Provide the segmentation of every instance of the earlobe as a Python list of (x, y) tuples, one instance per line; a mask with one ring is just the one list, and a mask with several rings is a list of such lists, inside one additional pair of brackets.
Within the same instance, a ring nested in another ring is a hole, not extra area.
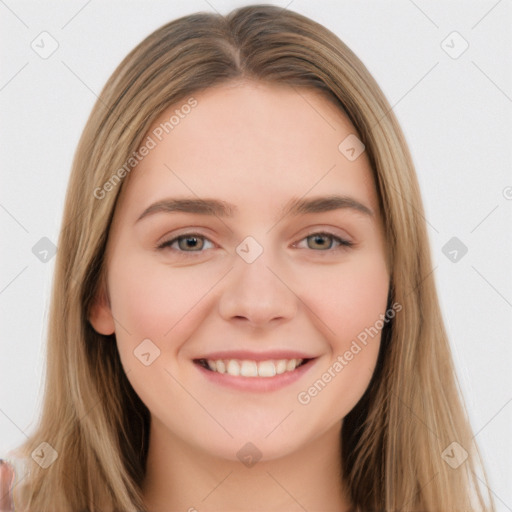
[(110, 305), (102, 286), (98, 293), (94, 299), (89, 309), (89, 315), (88, 319), (93, 328), (100, 334), (107, 335), (112, 335), (115, 331), (115, 325)]

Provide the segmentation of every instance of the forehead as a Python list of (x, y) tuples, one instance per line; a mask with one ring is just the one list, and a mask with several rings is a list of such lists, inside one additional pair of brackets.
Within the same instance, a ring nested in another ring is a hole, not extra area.
[(378, 204), (369, 161), (364, 151), (353, 161), (342, 150), (348, 137), (358, 137), (356, 130), (340, 108), (318, 90), (251, 82), (238, 82), (215, 87), (193, 94), (170, 106), (158, 116), (142, 141), (151, 139), (153, 147), (131, 172), (122, 194), (133, 207), (136, 199), (139, 209), (148, 203), (167, 196), (176, 197), (184, 196), (215, 197), (248, 206), (256, 206), (263, 201), (266, 207), (279, 207), (291, 197), (339, 192), (364, 200), (377, 212)]

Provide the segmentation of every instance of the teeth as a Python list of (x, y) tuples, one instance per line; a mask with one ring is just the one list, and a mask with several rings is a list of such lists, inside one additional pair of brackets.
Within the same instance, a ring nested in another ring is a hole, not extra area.
[(220, 373), (226, 373), (233, 376), (254, 377), (272, 377), (278, 374), (292, 371), (304, 361), (303, 359), (279, 360), (268, 360), (259, 362), (248, 360), (238, 360), (233, 359), (229, 360), (207, 360), (207, 364), (210, 370)]
[(273, 377), (277, 372), (275, 364), (271, 361), (264, 361), (259, 363), (257, 370), (258, 375), (261, 377)]
[(287, 362), (286, 370), (289, 371), (293, 371), (295, 369), (296, 365), (296, 361), (297, 360), (293, 359)]
[(239, 363), (235, 360), (229, 360), (227, 364), (226, 370), (226, 374), (227, 373), (231, 375), (239, 375), (240, 373), (240, 367)]
[[(258, 366), (256, 362), (254, 361), (243, 361), (240, 367), (239, 374), (242, 376), (247, 377), (251, 377), (258, 376)], [(232, 374), (234, 373), (232, 373), (228, 371), (228, 373)]]
[(287, 361), (285, 360), (279, 360), (275, 366), (276, 366), (276, 372), (277, 374), (281, 374), (284, 373), (287, 369)]

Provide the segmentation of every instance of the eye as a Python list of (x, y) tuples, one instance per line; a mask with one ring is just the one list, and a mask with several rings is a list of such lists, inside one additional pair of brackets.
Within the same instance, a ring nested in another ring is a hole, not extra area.
[[(164, 249), (168, 247), (171, 248), (176, 242), (178, 245), (178, 249), (173, 249), (179, 252), (196, 252), (200, 253), (204, 247), (205, 240), (211, 243), (207, 238), (199, 234), (195, 233), (188, 233), (174, 238), (164, 242), (157, 246), (158, 249)], [(191, 249), (190, 251), (187, 249)]]
[[(335, 250), (338, 249), (344, 249), (352, 247), (353, 243), (347, 240), (341, 238), (333, 234), (326, 232), (319, 232), (317, 233), (313, 233), (304, 238), (308, 246), (308, 248), (323, 251), (332, 252), (333, 247), (333, 243), (339, 245), (333, 249)], [(325, 241), (326, 239), (330, 239), (331, 243)]]
[[(212, 243), (209, 239), (202, 235), (197, 233), (187, 233), (163, 242), (157, 246), (157, 249), (164, 249), (169, 248), (180, 253), (202, 253), (205, 248), (205, 242)], [(354, 243), (327, 232), (317, 232), (309, 235), (300, 241), (306, 240), (308, 244), (307, 248), (315, 250), (315, 252), (331, 252), (338, 249), (346, 249), (352, 247)], [(331, 242), (324, 242), (330, 238)], [(172, 247), (177, 243), (177, 248)]]

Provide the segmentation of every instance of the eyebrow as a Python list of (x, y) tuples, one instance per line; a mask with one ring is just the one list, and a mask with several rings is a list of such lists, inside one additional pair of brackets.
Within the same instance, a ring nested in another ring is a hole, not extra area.
[[(237, 206), (221, 200), (206, 198), (194, 198), (168, 198), (160, 200), (152, 204), (143, 211), (136, 221), (137, 222), (150, 215), (161, 212), (181, 212), (222, 217), (232, 217), (239, 211)], [(349, 196), (330, 195), (316, 197), (308, 199), (298, 198), (292, 198), (279, 213), (278, 218), (282, 218), (288, 215), (295, 216), (331, 211), (340, 209), (349, 210), (369, 217), (373, 217), (374, 213), (372, 209)]]

